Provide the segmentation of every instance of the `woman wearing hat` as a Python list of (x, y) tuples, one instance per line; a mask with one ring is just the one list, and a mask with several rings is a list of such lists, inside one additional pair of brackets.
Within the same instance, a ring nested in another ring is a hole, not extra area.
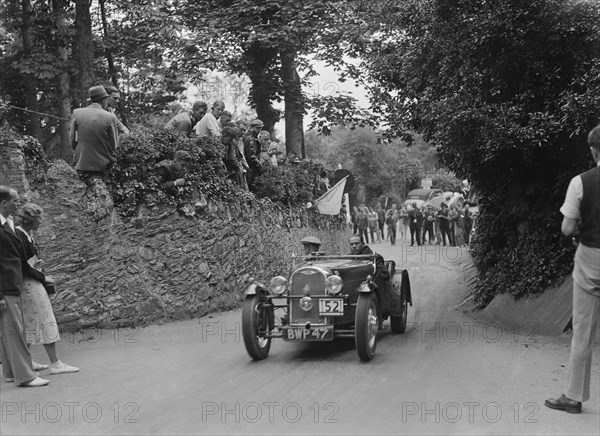
[[(56, 343), (60, 338), (57, 324), (48, 295), (54, 289), (46, 289), (42, 283), (34, 279), (24, 277), (24, 290), (21, 295), (26, 339), (29, 346), (33, 344), (43, 344), (51, 362), (50, 368), (51, 374), (58, 374), (76, 372), (80, 369), (65, 364), (58, 359), (56, 349)], [(19, 212), (20, 225), (16, 227), (18, 235), (21, 239), (25, 248), (29, 264), (40, 271), (44, 263), (38, 256), (37, 246), (30, 232), (37, 230), (41, 223), (42, 208), (32, 203), (26, 203)], [(33, 362), (33, 370), (36, 371), (48, 369), (48, 365)]]

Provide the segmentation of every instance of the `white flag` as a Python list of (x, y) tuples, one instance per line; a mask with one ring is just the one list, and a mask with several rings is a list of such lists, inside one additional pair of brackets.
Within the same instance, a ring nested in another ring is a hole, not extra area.
[(342, 199), (344, 194), (344, 190), (346, 182), (347, 176), (342, 179), (333, 187), (322, 196), (316, 200), (316, 206), (319, 213), (323, 214), (334, 215), (338, 215), (342, 206)]

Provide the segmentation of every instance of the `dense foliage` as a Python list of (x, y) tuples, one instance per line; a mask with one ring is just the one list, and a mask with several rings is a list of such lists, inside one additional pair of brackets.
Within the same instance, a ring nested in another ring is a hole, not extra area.
[(301, 206), (305, 205), (313, 199), (313, 182), (318, 175), (316, 171), (309, 172), (308, 167), (305, 169), (297, 165), (286, 164), (286, 165), (273, 166), (265, 164), (261, 175), (257, 178), (255, 194), (260, 198), (268, 198), (283, 205), (290, 206)]
[(441, 161), (460, 177), (469, 179), (483, 202), (474, 259), (480, 275), (476, 294), (479, 304), (486, 304), (495, 293), (508, 291), (517, 296), (540, 291), (549, 283), (563, 276), (570, 266), (570, 249), (559, 236), (561, 218), (557, 211), (563, 199), (569, 179), (592, 165), (586, 144), (586, 132), (597, 123), (600, 110), (600, 4), (594, 1), (558, 0), (521, 1), (411, 0), (401, 4), (386, 1), (373, 4), (368, 13), (377, 17), (371, 27), (373, 38), (366, 45), (363, 38), (354, 43), (363, 47), (364, 61), (362, 67), (374, 82), (373, 93), (387, 117), (391, 130), (420, 132), (437, 146)]
[[(110, 173), (110, 184), (113, 194), (115, 205), (119, 207), (122, 215), (126, 217), (134, 216), (141, 204), (164, 203), (174, 205), (189, 203), (193, 204), (200, 200), (203, 194), (207, 200), (231, 202), (234, 198), (247, 195), (224, 178), (226, 174), (222, 158), (222, 144), (204, 138), (191, 139), (172, 131), (161, 129), (137, 129), (134, 133), (124, 138), (117, 150), (117, 160)], [(168, 193), (160, 186), (157, 165), (163, 160), (171, 160), (176, 150), (187, 150), (192, 156), (192, 161), (185, 173), (186, 185), (175, 188), (173, 192)]]
[(366, 203), (373, 204), (375, 200), (381, 197), (404, 198), (409, 190), (419, 188), (421, 179), (425, 174), (422, 162), (430, 163), (436, 159), (430, 155), (436, 151), (431, 147), (426, 152), (424, 143), (422, 147), (407, 148), (405, 144), (398, 140), (388, 143), (379, 143), (377, 133), (369, 129), (359, 128), (353, 130), (341, 127), (334, 127), (331, 136), (322, 136), (313, 131), (309, 132), (306, 136), (306, 148), (308, 156), (313, 160), (322, 164), (328, 168), (338, 168), (339, 165), (353, 174), (357, 183), (365, 187), (366, 193)]

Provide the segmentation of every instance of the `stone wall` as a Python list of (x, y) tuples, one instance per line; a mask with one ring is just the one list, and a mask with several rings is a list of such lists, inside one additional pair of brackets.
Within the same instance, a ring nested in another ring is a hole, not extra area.
[(251, 208), (244, 204), (210, 204), (207, 212), (198, 218), (182, 218), (174, 210), (158, 215), (149, 214), (127, 223), (120, 220), (109, 199), (96, 201), (86, 193), (86, 186), (63, 160), (53, 163), (47, 172), (47, 181), (31, 187), (24, 176), (24, 161), (18, 143), (9, 149), (0, 150), (2, 169), (2, 183), (17, 188), (22, 196), (44, 208), (44, 221), (36, 236), (47, 273), (55, 278), (59, 292), (52, 302), (61, 329), (77, 329), (95, 327), (110, 328), (140, 325), (166, 320), (184, 319), (239, 306), (245, 280), (250, 276), (267, 282), (273, 275), (288, 273), (292, 254), (302, 252), (301, 238), (309, 234), (317, 236), (323, 241), (323, 250), (330, 253), (346, 252), (350, 230), (336, 219), (303, 210), (288, 209), (268, 204), (260, 208)]

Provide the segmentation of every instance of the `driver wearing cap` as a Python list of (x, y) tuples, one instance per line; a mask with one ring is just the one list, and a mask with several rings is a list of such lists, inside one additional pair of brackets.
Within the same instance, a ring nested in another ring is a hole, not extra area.
[(321, 241), (316, 237), (312, 236), (308, 236), (304, 238), (303, 238), (301, 242), (303, 244), (305, 255), (310, 255), (313, 253), (319, 252), (320, 251)]

